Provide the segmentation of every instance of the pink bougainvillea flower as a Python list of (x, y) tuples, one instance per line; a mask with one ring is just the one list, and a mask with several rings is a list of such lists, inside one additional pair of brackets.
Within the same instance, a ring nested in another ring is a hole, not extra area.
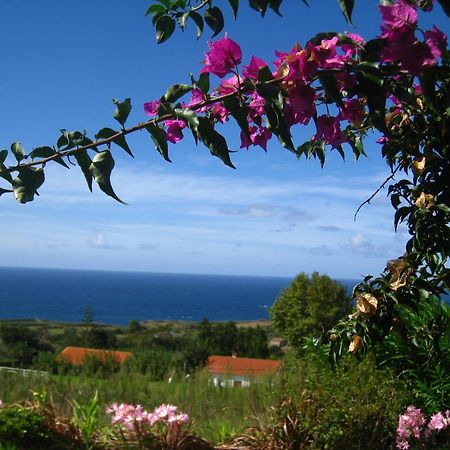
[(353, 42), (349, 43), (345, 43), (341, 45), (341, 48), (344, 53), (346, 58), (352, 56), (360, 49), (364, 46), (366, 42), (365, 41), (360, 35), (354, 33), (350, 33), (346, 32), (345, 35)]
[(279, 64), (279, 72), (283, 72), (281, 68), (283, 64), (287, 69), (288, 74), (283, 74), (286, 81), (299, 81), (310, 82), (317, 73), (318, 68), (318, 64), (309, 50), (305, 49), (301, 49), (297, 44), (289, 54), (287, 54), (281, 64)]
[(383, 21), (382, 29), (383, 33), (382, 37), (389, 37), (390, 31), (395, 30), (415, 29), (417, 25), (417, 12), (415, 7), (405, 0), (397, 0), (394, 4), (386, 6), (380, 5), (379, 8)]
[(349, 99), (344, 102), (344, 108), (340, 108), (340, 112), (338, 116), (339, 120), (346, 120), (351, 123), (355, 125), (360, 125), (365, 117), (365, 109), (364, 102), (359, 99)]
[(144, 103), (144, 110), (145, 114), (151, 117), (157, 115), (158, 108), (160, 104), (160, 100), (156, 100), (150, 102)]
[(217, 103), (213, 105), (211, 110), (215, 118), (222, 123), (223, 123), (228, 119), (229, 113), (227, 109), (221, 104)]
[[(199, 89), (193, 89), (191, 92), (191, 99), (186, 106), (189, 107), (195, 106), (206, 100), (206, 97), (204, 93)], [(202, 108), (197, 108), (196, 111), (201, 112), (207, 111), (207, 107), (200, 107)]]
[(299, 82), (294, 87), (288, 94), (288, 101), (292, 108), (294, 115), (301, 115), (305, 114), (311, 117), (315, 112), (315, 107), (314, 103), (316, 96), (316, 90), (309, 85)]
[(381, 53), (381, 60), (386, 63), (398, 63), (404, 69), (415, 75), (419, 74), (424, 68), (435, 65), (441, 53), (440, 49), (443, 42), (439, 30), (428, 32), (427, 42), (420, 42), (415, 36), (413, 32), (409, 32), (393, 31), (388, 39)]
[(179, 141), (184, 138), (182, 131), (186, 126), (185, 122), (181, 120), (168, 120), (164, 121), (164, 123), (167, 128), (166, 129), (166, 140), (171, 142), (175, 144)]
[(312, 139), (317, 140), (322, 140), (329, 144), (334, 148), (336, 148), (340, 145), (345, 142), (345, 137), (342, 132), (340, 126), (339, 121), (336, 117), (324, 115), (318, 117), (316, 122), (317, 132)]
[(251, 100), (248, 106), (249, 106), (250, 111), (249, 113), (249, 117), (253, 120), (257, 117), (262, 117), (264, 113), (264, 109), (265, 103), (265, 99), (255, 92), (252, 95)]
[(322, 40), (320, 45), (313, 45), (312, 43), (308, 43), (307, 47), (311, 52), (312, 58), (316, 61), (320, 68), (327, 69), (332, 68), (336, 68), (342, 66), (345, 62), (345, 56), (337, 54), (337, 45), (339, 40), (340, 39), (336, 36), (330, 39), (326, 39)]
[(232, 76), (224, 80), (221, 80), (218, 90), (220, 95), (224, 95), (235, 92), (235, 91), (239, 88), (240, 80), (236, 75), (232, 75)]
[(436, 60), (441, 56), (442, 52), (446, 48), (447, 44), (447, 36), (440, 30), (435, 26), (430, 30), (424, 33), (425, 37), (425, 41), (429, 48), (431, 53)]
[(233, 70), (241, 62), (242, 56), (242, 52), (239, 45), (225, 35), (225, 37), (214, 42), (209, 42), (210, 51), (205, 53), (204, 67), (201, 69), (201, 73), (211, 73), (216, 75), (221, 78), (222, 78)]
[(252, 80), (257, 80), (258, 78), (258, 71), (262, 68), (268, 66), (268, 64), (261, 59), (255, 56), (252, 56), (252, 57), (249, 64), (243, 68), (243, 73), (244, 77), (254, 79)]
[(266, 151), (267, 149), (267, 143), (272, 137), (272, 132), (267, 128), (262, 126), (258, 127), (256, 126), (249, 127), (250, 135), (250, 139), (241, 131), (241, 144), (240, 148), (248, 148), (252, 145), (258, 145)]

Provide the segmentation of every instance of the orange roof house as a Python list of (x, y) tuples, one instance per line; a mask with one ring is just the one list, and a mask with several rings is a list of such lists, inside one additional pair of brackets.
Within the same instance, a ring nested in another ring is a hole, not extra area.
[(250, 358), (233, 357), (225, 356), (212, 355), (208, 357), (206, 366), (212, 377), (214, 386), (221, 386), (225, 385), (232, 386), (249, 386), (251, 378), (257, 378), (266, 375), (274, 375), (279, 369), (281, 364), (281, 360), (270, 360)]
[(127, 359), (134, 355), (130, 352), (107, 350), (95, 349), (79, 347), (66, 347), (60, 354), (58, 357), (73, 365), (82, 365), (86, 357), (95, 357), (101, 360), (106, 360), (110, 358), (116, 359), (119, 364), (123, 364)]

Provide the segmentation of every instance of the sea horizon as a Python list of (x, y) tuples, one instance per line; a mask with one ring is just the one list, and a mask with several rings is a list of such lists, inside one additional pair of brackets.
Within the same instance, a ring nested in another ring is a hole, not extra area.
[[(149, 321), (179, 320), (188, 321), (200, 321), (204, 318), (213, 321), (224, 321), (228, 320), (241, 321), (266, 320), (270, 319), (269, 310), (282, 289), (287, 287), (294, 277), (238, 275), (190, 274), (143, 272), (32, 268), (14, 267), (0, 267), (0, 280), (2, 287), (0, 305), (0, 319), (35, 319), (68, 322), (81, 322), (86, 308), (92, 309), (94, 322), (116, 325), (126, 325), (130, 320)], [(336, 280), (343, 283), (348, 289), (359, 280)]]

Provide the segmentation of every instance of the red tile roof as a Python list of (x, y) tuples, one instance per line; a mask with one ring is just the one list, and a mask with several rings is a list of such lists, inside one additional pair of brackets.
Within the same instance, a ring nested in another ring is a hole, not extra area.
[(133, 355), (131, 352), (95, 349), (78, 347), (67, 347), (60, 353), (59, 358), (63, 359), (69, 363), (73, 365), (78, 365), (83, 364), (85, 358), (93, 356), (99, 359), (103, 359), (114, 358), (121, 364), (125, 362), (129, 358)]
[(226, 374), (238, 376), (261, 376), (267, 374), (273, 374), (280, 368), (281, 362), (280, 360), (271, 360), (223, 356), (212, 355), (208, 357), (207, 363), (207, 367), (211, 374)]

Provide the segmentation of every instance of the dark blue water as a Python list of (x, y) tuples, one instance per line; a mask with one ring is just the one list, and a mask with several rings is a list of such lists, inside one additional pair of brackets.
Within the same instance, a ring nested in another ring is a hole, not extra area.
[[(188, 320), (197, 321), (207, 318), (214, 321), (231, 320), (252, 320), (269, 318), (268, 308), (273, 304), (281, 289), (287, 287), (292, 280), (288, 278), (199, 275), (113, 272), (36, 269), (0, 268), (0, 319), (11, 318), (33, 318), (62, 321), (82, 321), (84, 310), (89, 305), (92, 309), (95, 321), (120, 325), (125, 325), (131, 320)], [(354, 280), (342, 280), (350, 289), (358, 282)]]

